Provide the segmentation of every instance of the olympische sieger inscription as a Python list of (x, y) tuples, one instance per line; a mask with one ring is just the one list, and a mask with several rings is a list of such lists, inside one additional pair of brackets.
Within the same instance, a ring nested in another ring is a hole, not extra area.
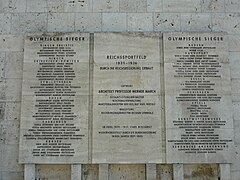
[[(88, 48), (88, 36), (77, 34), (71, 34), (70, 36), (66, 35), (53, 35), (28, 36), (26, 42), (28, 49), (26, 49), (25, 58), (23, 92), (23, 104), (30, 97), (32, 100), (31, 104), (24, 104), (22, 112), (22, 121), (29, 121), (28, 127), (23, 133), (21, 138), (25, 143), (26, 147), (21, 148), (29, 148), (29, 152), (28, 156), (32, 158), (30, 161), (35, 162), (40, 162), (45, 159), (50, 159), (47, 161), (60, 162), (64, 160), (73, 162), (84, 161), (80, 159), (72, 159), (80, 156), (79, 148), (87, 153), (87, 146), (81, 147), (81, 143), (86, 143), (88, 129), (83, 125), (87, 123), (87, 112), (81, 112), (86, 110), (79, 101), (87, 101), (86, 97), (88, 90), (85, 84), (87, 80), (81, 79), (88, 76), (88, 63), (87, 53), (82, 52)], [(25, 117), (24, 116), (27, 110), (26, 108), (32, 108), (32, 113)], [(27, 82), (28, 78), (32, 78), (34, 82)], [(85, 153), (83, 159), (87, 159), (87, 154)], [(80, 67), (85, 68), (81, 73)]]
[[(204, 34), (171, 34), (165, 36), (165, 49), (172, 48), (165, 57), (165, 62), (166, 66), (165, 71), (167, 75), (165, 76), (166, 84), (166, 93), (167, 95), (166, 108), (181, 108), (175, 112), (169, 111), (166, 115), (168, 134), (167, 142), (169, 150), (170, 162), (176, 162), (185, 157), (190, 159), (181, 161), (193, 162), (198, 160), (195, 158), (192, 159), (187, 156), (194, 156), (209, 155), (209, 159), (212, 159), (211, 155), (215, 156), (215, 161), (224, 162), (229, 161), (229, 157), (220, 157), (218, 155), (230, 150), (231, 151), (233, 143), (232, 136), (222, 134), (226, 131), (232, 131), (232, 122), (229, 104), (230, 97), (229, 78), (229, 70), (227, 67), (228, 63), (226, 53), (227, 49), (224, 49), (226, 36), (219, 34), (214, 35)], [(183, 153), (183, 157), (179, 154), (179, 157), (175, 159), (171, 158), (173, 153)], [(174, 82), (176, 86), (167, 85), (169, 80), (170, 84)], [(229, 113), (224, 115), (221, 109)], [(170, 103), (176, 105), (175, 107), (170, 107)], [(178, 134), (177, 137), (171, 134)], [(211, 160), (203, 159), (207, 162)], [(169, 90), (172, 91), (170, 96)]]

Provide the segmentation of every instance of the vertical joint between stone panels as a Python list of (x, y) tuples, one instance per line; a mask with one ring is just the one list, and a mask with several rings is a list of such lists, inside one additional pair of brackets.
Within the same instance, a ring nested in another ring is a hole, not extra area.
[(219, 174), (220, 180), (230, 180), (231, 179), (230, 164), (219, 164), (219, 172), (220, 170)]
[(146, 180), (156, 180), (157, 176), (155, 175), (157, 175), (156, 170), (156, 164), (146, 164), (145, 167), (145, 174)]
[(36, 169), (35, 164), (24, 164), (24, 180), (34, 180), (36, 175)]
[(164, 67), (164, 57), (163, 50), (164, 46), (163, 37), (163, 33), (160, 33), (159, 42), (159, 46), (160, 68), (160, 79), (161, 97), (161, 117), (162, 141), (162, 152), (160, 153), (164, 154), (164, 158), (163, 161), (166, 162), (166, 125), (165, 108), (165, 84)]
[(173, 164), (173, 180), (184, 180), (184, 177), (183, 164)]
[(109, 164), (99, 164), (99, 180), (108, 180), (109, 178)]
[(90, 164), (92, 161), (92, 146), (93, 128), (93, 70), (94, 52), (94, 35), (95, 34), (91, 33), (89, 35), (90, 40), (89, 38), (89, 101), (88, 118), (88, 160)]
[(82, 180), (82, 165), (80, 164), (72, 164), (71, 167), (71, 180)]

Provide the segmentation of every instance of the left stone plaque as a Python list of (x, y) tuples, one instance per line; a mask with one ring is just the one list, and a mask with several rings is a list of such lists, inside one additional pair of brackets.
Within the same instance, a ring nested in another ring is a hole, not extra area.
[(25, 40), (24, 62), (23, 73), (22, 96), (21, 123), (20, 128), (20, 142), (19, 159), (20, 163), (88, 163), (88, 125), (89, 91), (89, 34), (71, 33), (53, 33), (49, 34), (28, 34)]

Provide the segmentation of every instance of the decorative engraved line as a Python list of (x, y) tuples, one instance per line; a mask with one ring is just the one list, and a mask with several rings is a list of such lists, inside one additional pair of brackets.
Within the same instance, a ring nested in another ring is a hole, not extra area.
[(164, 45), (163, 35), (162, 32), (159, 36), (159, 48), (160, 66), (160, 76), (161, 100), (161, 122), (162, 128), (161, 126), (162, 132), (162, 154), (164, 154), (164, 160), (162, 161), (166, 162), (166, 153), (167, 155), (166, 148), (166, 124), (165, 107), (165, 84), (164, 67), (164, 55), (163, 51)]
[(94, 34), (92, 33), (90, 33), (89, 38), (89, 101), (88, 118), (88, 160), (90, 164), (92, 161), (92, 148), (93, 138), (92, 140), (93, 134), (93, 70), (94, 52)]

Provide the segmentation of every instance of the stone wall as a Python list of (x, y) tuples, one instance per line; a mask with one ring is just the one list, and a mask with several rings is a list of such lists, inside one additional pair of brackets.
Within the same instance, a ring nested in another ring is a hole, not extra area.
[[(24, 170), (23, 166), (18, 164), (18, 153), (21, 89), (24, 34), (27, 32), (74, 32), (78, 31), (83, 32), (151, 32), (192, 31), (217, 32), (224, 31), (229, 34), (229, 56), (231, 68), (232, 96), (232, 106), (233, 112), (236, 155), (235, 162), (231, 166), (231, 174), (232, 180), (237, 180), (240, 176), (240, 88), (240, 0), (0, 0), (0, 153), (0, 180), (14, 180), (23, 179), (24, 175)], [(134, 164), (132, 165), (109, 165), (109, 179), (146, 179), (146, 166)], [(219, 169), (218, 165), (212, 164), (204, 165), (198, 164), (196, 165), (184, 165), (184, 175), (185, 179), (218, 179)], [(71, 171), (70, 165), (37, 165), (36, 172), (37, 179), (70, 179)], [(84, 165), (82, 171), (83, 179), (98, 179), (99, 165)], [(172, 179), (173, 169), (172, 165), (157, 165), (157, 179)]]

